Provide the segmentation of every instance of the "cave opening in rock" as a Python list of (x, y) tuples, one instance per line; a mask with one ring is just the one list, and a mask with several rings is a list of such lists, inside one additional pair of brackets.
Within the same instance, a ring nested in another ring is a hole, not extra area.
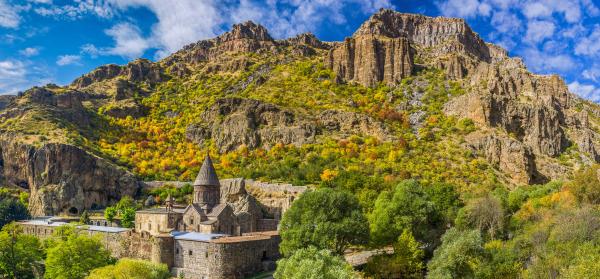
[(69, 213), (70, 214), (74, 215), (78, 214), (78, 209), (75, 207), (71, 207), (71, 209), (70, 207), (68, 211)]

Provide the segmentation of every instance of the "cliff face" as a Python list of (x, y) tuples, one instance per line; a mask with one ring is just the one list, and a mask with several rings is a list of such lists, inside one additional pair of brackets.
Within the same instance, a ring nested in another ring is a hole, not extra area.
[(366, 86), (373, 86), (380, 82), (392, 85), (398, 83), (404, 78), (408, 77), (411, 73), (413, 69), (412, 57), (409, 42), (406, 37), (399, 37), (393, 38), (385, 37), (379, 38), (373, 35), (368, 34), (346, 39), (343, 43), (330, 50), (327, 59), (327, 64), (337, 75), (338, 82), (349, 81), (353, 81)]
[(54, 126), (40, 127), (48, 133), (36, 135), (22, 135), (14, 131), (0, 133), (0, 181), (9, 186), (14, 186), (29, 190), (30, 194), (29, 207), (31, 214), (35, 216), (65, 213), (80, 213), (86, 209), (103, 207), (112, 204), (125, 195), (134, 196), (138, 190), (137, 178), (131, 173), (106, 160), (93, 155), (81, 148), (67, 143), (61, 134), (68, 133), (69, 129), (88, 129), (94, 126), (92, 113), (84, 107), (83, 102), (92, 100), (98, 96), (76, 91), (56, 93), (47, 88), (35, 88), (27, 91), (9, 107), (0, 114), (1, 122), (32, 118), (33, 122), (24, 123), (26, 131), (36, 128), (31, 126), (46, 124), (35, 122), (44, 120)]
[(80, 213), (85, 209), (103, 207), (114, 203), (125, 195), (134, 196), (138, 190), (138, 183), (134, 175), (102, 159), (92, 155), (81, 149), (72, 145), (52, 143), (37, 147), (21, 143), (7, 136), (3, 136), (0, 140), (0, 176), (6, 184), (16, 186), (30, 190), (29, 210), (33, 216), (51, 215), (62, 213)]
[(227, 98), (220, 99), (203, 113), (199, 123), (190, 125), (187, 130), (187, 138), (202, 145), (205, 140), (212, 139), (223, 153), (234, 150), (243, 145), (252, 149), (260, 147), (268, 148), (278, 143), (299, 145), (315, 142), (316, 136), (328, 133), (332, 133), (342, 136), (357, 134), (375, 136), (383, 140), (387, 140), (391, 138), (390, 132), (384, 124), (367, 116), (355, 113), (335, 110), (327, 110), (315, 116), (302, 115), (275, 105), (251, 99)]

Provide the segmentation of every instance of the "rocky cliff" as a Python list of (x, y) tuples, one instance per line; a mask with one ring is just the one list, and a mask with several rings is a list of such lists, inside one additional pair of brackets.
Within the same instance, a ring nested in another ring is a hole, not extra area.
[(5, 184), (19, 187), (30, 190), (29, 210), (33, 216), (40, 216), (67, 213), (73, 214), (80, 213), (85, 209), (100, 208), (115, 203), (124, 195), (135, 196), (138, 190), (138, 183), (134, 175), (101, 158), (95, 156), (77, 147), (66, 144), (49, 143), (38, 147), (21, 143), (17, 140), (4, 134), (0, 139), (0, 178)]
[[(582, 103), (568, 89), (565, 83), (557, 76), (541, 76), (530, 73), (519, 58), (508, 58), (506, 51), (497, 46), (486, 43), (461, 19), (436, 18), (382, 10), (374, 15), (357, 30), (351, 38), (334, 46), (325, 59), (328, 65), (337, 75), (338, 81), (343, 82), (353, 81), (368, 86), (374, 86), (379, 82), (393, 85), (398, 84), (400, 79), (411, 74), (417, 65), (411, 57), (419, 57), (419, 66), (437, 68), (445, 72), (448, 78), (460, 81), (469, 93), (453, 99), (445, 106), (446, 113), (463, 118), (470, 118), (483, 127), (499, 128), (503, 132), (490, 138), (487, 134), (473, 140), (469, 146), (477, 148), (490, 162), (509, 174), (512, 179), (525, 183), (560, 177), (564, 169), (553, 159), (563, 153), (573, 143), (592, 160), (597, 160), (597, 134), (585, 121), (571, 120), (582, 116), (574, 110), (573, 103)], [(572, 128), (571, 123), (580, 123), (581, 132), (575, 133), (569, 138), (566, 131)], [(539, 174), (535, 164), (553, 166), (542, 170)], [(513, 166), (516, 156), (519, 167)], [(400, 51), (391, 56), (390, 52)], [(393, 56), (391, 61), (386, 59)]]
[(391, 140), (392, 136), (390, 131), (383, 123), (365, 115), (349, 112), (334, 110), (327, 110), (313, 116), (305, 115), (272, 104), (250, 99), (228, 98), (218, 100), (202, 114), (200, 122), (189, 126), (186, 134), (189, 139), (200, 144), (207, 140), (212, 139), (222, 152), (232, 151), (243, 145), (252, 149), (260, 147), (268, 148), (278, 143), (287, 145), (291, 144), (299, 146), (303, 144), (315, 142), (316, 136), (328, 133), (332, 133), (344, 137), (354, 134), (375, 136), (383, 140)]
[[(138, 182), (133, 174), (109, 161), (92, 154), (81, 147), (67, 142), (65, 135), (76, 129), (86, 130), (97, 125), (92, 121), (93, 115), (84, 107), (83, 102), (98, 97), (76, 91), (68, 91), (57, 94), (49, 88), (35, 88), (27, 91), (15, 102), (0, 114), (0, 119), (5, 123), (14, 119), (21, 119), (19, 125), (4, 126), (0, 135), (0, 181), (5, 185), (27, 189), (30, 193), (29, 207), (31, 214), (35, 216), (65, 213), (81, 213), (84, 209), (99, 208), (112, 204), (125, 195), (134, 196), (138, 191)], [(36, 125), (42, 125), (37, 135), (29, 135)], [(47, 121), (47, 126), (39, 121)]]

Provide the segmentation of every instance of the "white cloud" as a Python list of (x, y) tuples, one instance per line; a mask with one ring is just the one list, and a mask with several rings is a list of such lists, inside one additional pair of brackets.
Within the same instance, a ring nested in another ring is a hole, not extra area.
[(26, 69), (23, 63), (19, 61), (13, 60), (2, 60), (4, 61), (0, 61), (0, 77), (11, 78), (15, 78), (24, 77), (26, 73)]
[(82, 54), (87, 54), (91, 56), (92, 58), (96, 58), (98, 55), (102, 54), (102, 51), (98, 49), (95, 45), (91, 44), (85, 44), (80, 48)]
[[(73, 20), (78, 19), (87, 14), (94, 14), (104, 18), (109, 18), (113, 16), (113, 11), (107, 3), (103, 0), (99, 1), (89, 0), (74, 0), (73, 4), (63, 5), (46, 5), (37, 7), (32, 10), (42, 16), (52, 17), (63, 20)], [(51, 4), (53, 2), (51, 1), (40, 0), (47, 4)]]
[(39, 54), (40, 50), (38, 47), (27, 47), (27, 48), (20, 50), (19, 53), (24, 56), (29, 57), (35, 56)]
[(79, 64), (81, 59), (81, 56), (77, 55), (63, 55), (59, 56), (56, 62), (57, 65), (62, 66), (77, 64)]
[(582, 72), (582, 76), (586, 79), (596, 82), (599, 82), (600, 80), (600, 66), (596, 64), (593, 65), (593, 66), (588, 69), (587, 69)]
[(589, 84), (584, 84), (577, 82), (579, 81), (575, 81), (567, 85), (569, 89), (569, 90), (574, 93), (585, 99), (592, 100), (590, 101), (596, 102), (600, 102), (600, 89), (593, 85)]
[(231, 22), (235, 23), (250, 20), (257, 22), (267, 27), (270, 33), (276, 38), (283, 38), (290, 37), (302, 32), (316, 31), (321, 24), (328, 22), (341, 25), (347, 22), (346, 15), (343, 11), (349, 6), (365, 14), (371, 14), (382, 8), (394, 8), (390, 0), (348, 0), (344, 1), (326, 0), (301, 0), (289, 1), (286, 8), (281, 8), (276, 1), (267, 1), (267, 6), (259, 5), (252, 1), (248, 0), (241, 0), (238, 6), (225, 11), (226, 14), (231, 14)]
[(552, 53), (538, 50), (537, 48), (528, 48), (521, 52), (520, 54), (524, 59), (526, 63), (529, 67), (535, 71), (546, 73), (551, 73), (555, 71), (559, 72), (564, 73), (575, 68), (576, 67), (576, 63), (570, 55), (558, 53)]
[(600, 25), (596, 25), (591, 33), (586, 37), (580, 38), (578, 42), (575, 47), (575, 53), (578, 55), (599, 56), (600, 46)]
[[(273, 0), (267, 0), (265, 4), (259, 5), (249, 0), (240, 0), (236, 2), (223, 3), (215, 0), (180, 0), (176, 1), (164, 0), (106, 0), (97, 4), (102, 16), (109, 16), (134, 8), (145, 8), (154, 13), (158, 21), (152, 27), (151, 34), (144, 36), (133, 23), (121, 23), (106, 31), (115, 41), (115, 46), (111, 48), (100, 48), (99, 54), (115, 54), (130, 58), (141, 56), (149, 48), (158, 48), (157, 57), (162, 58), (186, 45), (202, 39), (212, 38), (223, 32), (222, 26), (249, 20), (253, 20), (265, 26), (274, 37), (279, 38), (292, 36), (302, 32), (315, 31), (319, 25), (326, 21), (341, 25), (347, 21), (342, 9), (351, 5), (363, 13), (372, 13), (381, 8), (389, 8), (393, 6), (389, 0), (287, 0), (283, 3)], [(60, 9), (54, 10), (39, 10), (38, 12), (47, 14), (60, 13)]]
[(492, 6), (484, 1), (474, 0), (446, 0), (448, 1), (438, 3), (438, 8), (444, 16), (467, 18), (478, 16), (488, 16), (491, 11)]
[(533, 43), (539, 43), (545, 39), (553, 36), (556, 27), (554, 23), (550, 21), (533, 20), (528, 22), (526, 35), (525, 36), (525, 41)]
[(506, 11), (499, 11), (494, 13), (491, 19), (491, 23), (498, 32), (505, 33), (514, 33), (519, 32), (522, 28), (522, 22), (516, 14)]
[(20, 25), (21, 18), (19, 14), (19, 8), (15, 6), (13, 6), (6, 1), (4, 0), (0, 0), (0, 27), (11, 28), (16, 28)]
[(6, 60), (0, 60), (0, 95), (5, 94), (15, 94), (20, 91), (31, 86), (45, 84), (51, 81), (51, 79), (47, 77), (47, 71), (42, 71), (25, 62), (12, 59), (8, 59)]
[[(112, 37), (115, 42), (115, 46), (102, 51), (103, 53), (122, 56), (131, 59), (141, 57), (150, 46), (149, 42), (141, 36), (141, 32), (138, 27), (128, 23), (120, 23), (105, 31), (106, 34)], [(87, 51), (94, 51), (94, 49), (87, 47)]]
[(551, 16), (553, 12), (553, 10), (545, 4), (540, 2), (532, 1), (533, 2), (526, 3), (523, 8), (523, 14), (528, 18), (538, 18), (542, 17), (543, 18)]

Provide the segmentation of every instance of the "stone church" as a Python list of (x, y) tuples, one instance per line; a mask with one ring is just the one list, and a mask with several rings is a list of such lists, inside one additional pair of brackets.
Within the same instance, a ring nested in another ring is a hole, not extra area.
[[(135, 223), (137, 231), (150, 233), (152, 235), (156, 235), (173, 231), (186, 232), (195, 232), (209, 234), (221, 234), (225, 235), (236, 236), (255, 231), (257, 227), (256, 224), (246, 224), (249, 222), (256, 222), (263, 216), (249, 216), (254, 218), (248, 218), (248, 214), (244, 214), (243, 217), (237, 216), (232, 205), (221, 201), (221, 186), (210, 156), (207, 155), (193, 184), (194, 189), (193, 196), (193, 201), (184, 209), (174, 207), (174, 200), (170, 197), (167, 199), (165, 208), (157, 208), (137, 211)], [(276, 226), (269, 229), (276, 230)]]

